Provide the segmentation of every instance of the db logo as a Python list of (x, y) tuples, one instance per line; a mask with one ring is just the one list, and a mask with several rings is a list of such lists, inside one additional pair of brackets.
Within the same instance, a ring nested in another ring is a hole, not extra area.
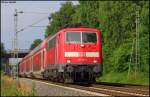
[(80, 51), (79, 56), (84, 57), (86, 56), (86, 53), (85, 52), (81, 52)]

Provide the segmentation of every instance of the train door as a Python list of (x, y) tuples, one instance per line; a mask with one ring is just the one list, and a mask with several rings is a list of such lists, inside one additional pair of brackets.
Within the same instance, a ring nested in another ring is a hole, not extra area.
[(43, 52), (43, 58), (42, 56), (43, 60), (43, 70), (45, 67), (45, 61), (46, 55), (45, 57), (46, 53), (46, 49), (44, 49)]
[(54, 61), (55, 59), (54, 64), (57, 64), (57, 39), (55, 38), (57, 38), (56, 36), (53, 40), (54, 53)]
[(61, 40), (61, 34), (59, 34), (57, 40), (57, 60), (60, 65), (61, 61), (61, 53), (63, 52), (61, 52), (63, 48), (62, 49)]
[(56, 64), (56, 60), (57, 62), (56, 57), (56, 37), (52, 38), (54, 39), (48, 40), (48, 45), (46, 55), (47, 53), (47, 60), (46, 58), (47, 62), (47, 65), (52, 65)]
[(43, 50), (41, 50), (40, 53), (40, 61), (41, 59), (40, 64), (40, 70), (43, 70)]
[(31, 56), (31, 72), (33, 72), (33, 56)]
[(40, 53), (42, 53), (39, 55), (41, 55), (40, 59), (42, 61), (40, 62), (41, 70), (43, 70), (43, 51), (42, 49)]
[(58, 47), (59, 37), (57, 35), (56, 39), (56, 43), (55, 41), (56, 45), (55, 49), (56, 47), (55, 52), (55, 56), (56, 54), (55, 60), (55, 64), (59, 63), (58, 62), (58, 55), (59, 57), (58, 53), (59, 55), (58, 51)]
[(45, 50), (44, 48), (41, 52), (41, 70), (43, 70), (45, 65), (44, 59), (45, 57)]
[(30, 56), (30, 72), (32, 72), (32, 56)]
[(44, 70), (47, 66), (47, 51), (48, 50), (44, 49)]

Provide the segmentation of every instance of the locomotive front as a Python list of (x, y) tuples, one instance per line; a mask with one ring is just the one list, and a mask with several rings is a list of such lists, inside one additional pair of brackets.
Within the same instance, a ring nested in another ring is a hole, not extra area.
[(66, 69), (65, 71), (68, 75), (67, 74), (68, 78), (72, 79), (75, 81), (95, 81), (95, 79), (96, 77), (101, 75), (102, 73), (102, 51), (100, 35), (100, 31), (96, 29), (92, 28), (77, 28), (79, 29), (69, 30), (69, 29), (65, 31), (64, 36), (64, 62), (66, 65)]

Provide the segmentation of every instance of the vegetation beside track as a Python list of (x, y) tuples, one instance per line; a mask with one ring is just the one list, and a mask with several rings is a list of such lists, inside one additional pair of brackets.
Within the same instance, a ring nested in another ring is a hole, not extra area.
[(31, 88), (22, 83), (21, 82), (18, 88), (16, 81), (14, 81), (16, 80), (11, 77), (6, 75), (5, 75), (1, 72), (1, 96), (32, 96), (36, 95), (36, 91), (35, 91), (34, 87)]
[(146, 77), (145, 75), (148, 75), (143, 73), (138, 73), (138, 74), (135, 78), (134, 72), (132, 75), (128, 76), (128, 72), (119, 73), (117, 72), (111, 72), (107, 74), (105, 74), (101, 77), (97, 79), (97, 82), (105, 82), (120, 83), (131, 84), (140, 85), (144, 85), (148, 86), (149, 84), (149, 76)]

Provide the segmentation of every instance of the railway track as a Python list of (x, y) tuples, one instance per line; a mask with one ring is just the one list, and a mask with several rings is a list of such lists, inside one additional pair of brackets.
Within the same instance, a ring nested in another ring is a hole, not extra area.
[(29, 78), (29, 79), (37, 81), (40, 81), (53, 84), (62, 86), (66, 87), (70, 87), (72, 88), (84, 90), (97, 93), (105, 94), (109, 96), (149, 96), (149, 87), (147, 86), (136, 85), (132, 85), (118, 84), (118, 83), (114, 85), (110, 83), (95, 83), (87, 84), (81, 83), (67, 84), (55, 82), (53, 82), (41, 79), (33, 79)]
[[(117, 83), (114, 85), (110, 83), (104, 83), (106, 84), (100, 83), (96, 83), (98, 84), (92, 84), (92, 87), (89, 88), (94, 88), (99, 90), (103, 90), (101, 91), (106, 90), (108, 93), (109, 91), (111, 95), (111, 93), (116, 93), (120, 95), (118, 96), (126, 96), (124, 95), (129, 96), (149, 96), (149, 87), (147, 86), (137, 85), (125, 84), (121, 84)], [(113, 96), (117, 96), (115, 95), (117, 94), (113, 95)]]
[(146, 90), (142, 91), (144, 90), (139, 90), (135, 88), (133, 89), (131, 88), (117, 87), (112, 86), (114, 87), (110, 86), (112, 87), (108, 86), (104, 86), (101, 85), (97, 86), (93, 86), (88, 88), (99, 90), (102, 92), (100, 93), (105, 93), (109, 95), (116, 96), (149, 96), (149, 91), (144, 91)]

